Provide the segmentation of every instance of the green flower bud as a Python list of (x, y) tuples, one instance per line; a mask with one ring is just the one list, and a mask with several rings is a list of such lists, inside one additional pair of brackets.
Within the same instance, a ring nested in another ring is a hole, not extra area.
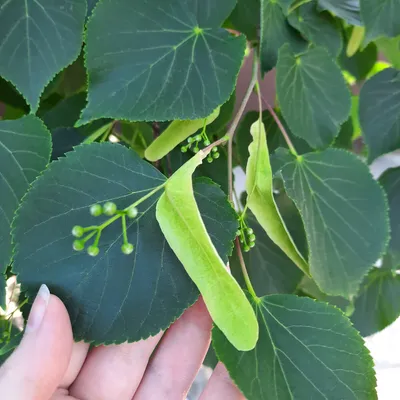
[(98, 255), (99, 253), (99, 248), (96, 246), (93, 245), (88, 247), (87, 252), (89, 255), (94, 257)]
[(116, 213), (117, 209), (117, 207), (115, 203), (111, 202), (106, 202), (103, 207), (103, 211), (105, 215), (110, 216), (114, 215)]
[(244, 251), (247, 252), (251, 251), (250, 250), (250, 246), (246, 245), (244, 247)]
[(102, 214), (103, 210), (101, 205), (99, 204), (95, 204), (90, 207), (90, 211), (91, 215), (96, 216), (100, 216)]
[(255, 242), (256, 238), (257, 237), (253, 234), (252, 234), (248, 236), (250, 242)]
[(239, 230), (236, 231), (236, 236), (240, 236), (241, 235), (241, 231)]
[(82, 240), (75, 240), (73, 243), (73, 249), (77, 251), (81, 251), (83, 250), (85, 246), (85, 242)]
[(216, 159), (218, 159), (220, 157), (220, 153), (218, 152), (214, 152), (213, 154), (213, 158)]
[(207, 162), (210, 163), (214, 162), (213, 161), (213, 158), (209, 156), (207, 158)]
[(128, 208), (127, 212), (127, 216), (132, 219), (137, 217), (138, 213), (138, 209), (135, 207), (132, 206)]
[(194, 153), (198, 153), (199, 152), (199, 148), (197, 146), (193, 149)]
[(189, 137), (187, 140), (187, 141), (189, 144), (194, 142), (196, 140), (192, 137)]
[(247, 227), (246, 232), (248, 235), (252, 235), (254, 232), (252, 228), (248, 228)]
[(130, 243), (126, 243), (121, 246), (121, 248), (122, 252), (127, 255), (131, 254), (133, 252), (134, 248), (134, 246)]
[(195, 138), (196, 141), (199, 142), (201, 141), (202, 137), (201, 135), (196, 135)]
[(255, 246), (255, 242), (250, 242), (250, 245), (249, 243), (250, 248), (253, 248)]
[(84, 231), (83, 227), (76, 225), (78, 226), (74, 226), (72, 230), (72, 235), (78, 238), (83, 236), (84, 232)]
[(204, 142), (205, 147), (206, 146), (209, 146), (211, 144), (209, 140), (207, 138)]
[(184, 153), (186, 153), (188, 149), (186, 146), (182, 146), (181, 148), (181, 152)]
[(218, 152), (218, 147), (213, 147), (211, 151), (214, 152), (212, 153)]

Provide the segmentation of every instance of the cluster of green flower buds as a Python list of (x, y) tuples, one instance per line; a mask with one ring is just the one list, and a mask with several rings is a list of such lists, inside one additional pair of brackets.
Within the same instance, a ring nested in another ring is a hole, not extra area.
[[(204, 147), (208, 147), (211, 143), (208, 137), (205, 132), (201, 132), (203, 133), (188, 138), (187, 141), (187, 145), (182, 146), (181, 149), (182, 152), (185, 153), (190, 149), (195, 153), (198, 153), (200, 149), (200, 144), (203, 143)], [(214, 159), (218, 159), (220, 156), (220, 154), (217, 147), (214, 147), (210, 153), (207, 157), (207, 160), (210, 164)]]
[(73, 243), (74, 250), (79, 251), (83, 251), (88, 240), (95, 236), (93, 244), (87, 247), (87, 253), (91, 256), (97, 256), (99, 253), (99, 248), (98, 246), (102, 231), (113, 222), (120, 218), (122, 221), (122, 225), (123, 243), (120, 250), (125, 254), (130, 255), (134, 249), (134, 245), (128, 242), (127, 235), (126, 218), (135, 219), (139, 213), (136, 207), (131, 206), (123, 210), (119, 210), (114, 202), (107, 202), (103, 205), (95, 204), (90, 207), (90, 211), (91, 215), (97, 217), (103, 215), (111, 217), (102, 224), (94, 226), (84, 227), (77, 225), (72, 228), (72, 235), (77, 238)]
[(249, 252), (251, 248), (255, 246), (256, 237), (252, 228), (247, 227), (243, 221), (241, 224), (240, 228), (237, 232), (237, 236), (239, 237), (239, 241), (243, 244), (243, 248), (245, 252)]

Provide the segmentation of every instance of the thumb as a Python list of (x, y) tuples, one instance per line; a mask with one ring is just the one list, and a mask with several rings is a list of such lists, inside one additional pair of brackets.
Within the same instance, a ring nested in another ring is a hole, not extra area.
[(70, 361), (73, 341), (71, 326), (67, 310), (61, 301), (55, 296), (51, 295), (46, 285), (42, 285), (33, 304), (23, 338), (19, 346), (0, 369), (0, 377), (1, 397), (5, 399), (22, 400), (48, 400), (52, 395), (61, 381)]

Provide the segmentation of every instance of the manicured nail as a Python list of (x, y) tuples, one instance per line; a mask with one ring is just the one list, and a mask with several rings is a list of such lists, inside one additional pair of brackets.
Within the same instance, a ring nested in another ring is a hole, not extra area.
[(26, 332), (32, 332), (38, 329), (41, 323), (46, 312), (47, 307), (50, 299), (50, 292), (48, 288), (45, 284), (42, 284), (39, 290), (32, 307), (27, 324), (26, 328)]

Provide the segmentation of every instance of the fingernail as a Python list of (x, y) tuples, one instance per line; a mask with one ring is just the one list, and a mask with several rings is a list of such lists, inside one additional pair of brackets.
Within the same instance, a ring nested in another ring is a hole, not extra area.
[(38, 329), (41, 323), (46, 312), (50, 297), (50, 292), (48, 288), (45, 284), (42, 284), (38, 292), (34, 302), (32, 306), (26, 328), (26, 332), (32, 332)]

